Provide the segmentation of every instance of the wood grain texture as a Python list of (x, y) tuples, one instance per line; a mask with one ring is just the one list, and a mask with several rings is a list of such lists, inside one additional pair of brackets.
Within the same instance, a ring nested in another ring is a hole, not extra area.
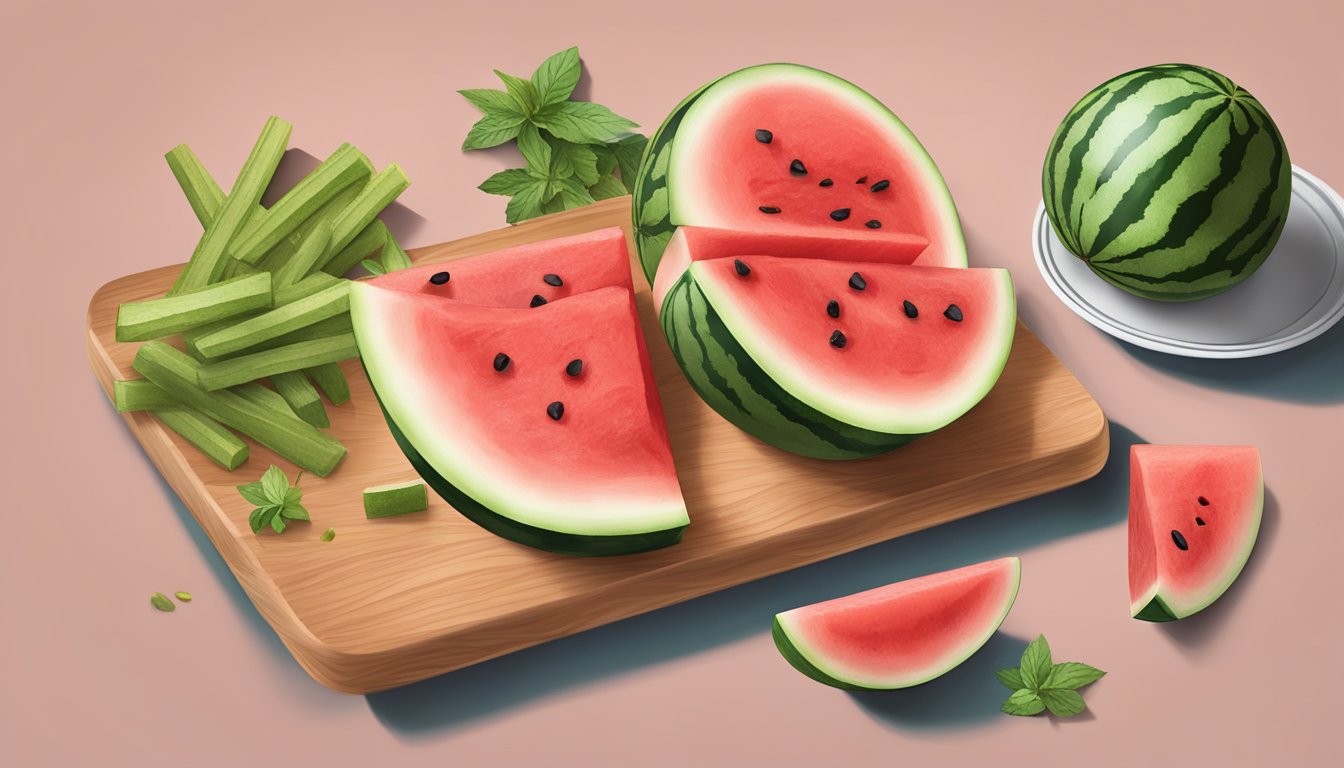
[[(1101, 469), (1108, 451), (1107, 421), (1085, 389), (1022, 324), (1006, 370), (993, 392), (953, 426), (886, 456), (855, 462), (829, 462), (793, 456), (757, 442), (719, 417), (689, 389), (658, 328), (647, 288), (638, 276), (639, 304), (691, 521), (682, 544), (646, 554), (600, 559), (571, 558), (533, 550), (487, 534), (435, 497), (428, 512), (393, 519), (365, 520), (360, 497), (365, 486), (415, 478), (415, 473), (392, 440), (357, 361), (345, 363), (353, 395), (351, 402), (331, 409), (332, 433), (351, 449), (346, 461), (327, 479), (305, 475), (302, 486), (313, 524), (295, 524), (283, 535), (252, 535), (247, 522), (249, 506), (233, 489), (276, 462), (293, 475), (295, 468), (254, 443), (249, 461), (233, 473), (221, 469), (145, 413), (124, 414), (128, 426), (213, 542), (263, 615), (303, 667), (321, 684), (358, 694), (403, 685), (542, 642), (829, 557), (1084, 480)], [(98, 290), (88, 311), (88, 352), (94, 372), (110, 395), (113, 380), (138, 377), (130, 367), (137, 346), (113, 341), (116, 305), (162, 294), (180, 270), (176, 265), (118, 279)], [(620, 198), (410, 253), (416, 263), (446, 261), (512, 245), (629, 223), (629, 198)], [(327, 526), (337, 529), (334, 542), (317, 540)]]

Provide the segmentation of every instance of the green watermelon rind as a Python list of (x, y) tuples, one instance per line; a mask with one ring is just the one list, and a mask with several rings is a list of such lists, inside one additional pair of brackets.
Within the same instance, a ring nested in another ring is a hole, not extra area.
[[(940, 193), (950, 225), (947, 231), (957, 239), (948, 247), (959, 256), (949, 266), (967, 266), (966, 249), (959, 217), (951, 192), (931, 156), (904, 122), (875, 97), (849, 81), (818, 69), (795, 64), (775, 63), (749, 67), (730, 73), (705, 84), (682, 100), (658, 129), (646, 147), (633, 192), (632, 215), (640, 264), (651, 285), (668, 241), (679, 225), (673, 212), (677, 206), (672, 181), (674, 174), (672, 158), (675, 152), (677, 135), (685, 118), (711, 88), (722, 83), (782, 70), (819, 78), (829, 85), (853, 94), (874, 107), (889, 120), (892, 128), (906, 139), (906, 152), (923, 166)], [(649, 208), (659, 191), (666, 197), (666, 207), (650, 217)], [(664, 154), (668, 157), (665, 173), (656, 179), (654, 171)]]
[(423, 480), (460, 513), (479, 526), (496, 535), (523, 545), (559, 554), (583, 556), (613, 556), (643, 552), (675, 545), (682, 539), (686, 525), (662, 530), (628, 534), (604, 536), (558, 532), (526, 524), (502, 515), (477, 501), (471, 495), (452, 483), (435, 470), (405, 435), (387, 410), (370, 379), (375, 398), (393, 436), (403, 453)]
[[(1196, 65), (1166, 64), (1126, 72), (1093, 89), (1068, 112), (1050, 143), (1042, 170), (1042, 191), (1049, 222), (1062, 243), (1102, 279), (1137, 296), (1164, 301), (1192, 301), (1219, 294), (1244, 280), (1265, 262), (1286, 224), (1291, 192), (1291, 163), (1280, 132), (1260, 102), (1221, 74)], [(1142, 88), (1172, 88), (1147, 112), (1145, 122), (1122, 136), (1115, 122), (1107, 133), (1107, 120)], [(1201, 169), (1181, 167), (1202, 141), (1211, 145), (1200, 154), (1218, 158), (1219, 166), (1213, 178), (1200, 178)], [(1171, 127), (1171, 147), (1150, 140), (1164, 124)], [(1146, 153), (1160, 148), (1170, 155), (1151, 160)], [(1226, 137), (1211, 133), (1226, 118)], [(1218, 226), (1204, 226), (1219, 217), (1232, 232)], [(1107, 189), (1111, 182), (1128, 180), (1127, 187)], [(1102, 172), (1090, 171), (1105, 160)], [(1101, 220), (1094, 228), (1086, 222)], [(1096, 158), (1086, 169), (1083, 162)]]

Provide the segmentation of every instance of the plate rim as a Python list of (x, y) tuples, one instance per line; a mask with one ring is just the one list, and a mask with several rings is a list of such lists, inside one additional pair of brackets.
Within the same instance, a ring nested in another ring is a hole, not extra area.
[[(1198, 342), (1185, 342), (1130, 326), (1095, 310), (1081, 301), (1074, 294), (1075, 289), (1056, 268), (1054, 259), (1048, 257), (1045, 239), (1051, 228), (1042, 198), (1038, 203), (1032, 224), (1032, 248), (1038, 270), (1048, 287), (1064, 305), (1091, 325), (1113, 337), (1146, 349), (1180, 356), (1210, 359), (1234, 359), (1264, 356), (1294, 348), (1322, 335), (1344, 318), (1344, 290), (1334, 298), (1334, 305), (1308, 326), (1285, 336), (1264, 340), (1218, 344)], [(1327, 183), (1294, 163), (1291, 172), (1324, 199), (1340, 221), (1344, 225), (1344, 199)], [(1337, 242), (1336, 260), (1344, 267), (1344, 242)]]

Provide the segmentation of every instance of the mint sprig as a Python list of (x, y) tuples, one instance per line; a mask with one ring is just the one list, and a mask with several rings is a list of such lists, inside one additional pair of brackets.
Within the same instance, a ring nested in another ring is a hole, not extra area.
[(1053, 663), (1051, 651), (1044, 635), (1039, 635), (1024, 651), (1018, 668), (1000, 669), (995, 672), (997, 679), (1013, 692), (1001, 706), (1001, 711), (1010, 715), (1031, 716), (1048, 710), (1057, 717), (1071, 717), (1082, 713), (1087, 707), (1077, 689), (1095, 682), (1105, 675), (1104, 671), (1079, 662)]
[(647, 138), (631, 131), (637, 124), (596, 103), (570, 100), (582, 70), (577, 46), (547, 57), (528, 80), (495, 70), (505, 89), (466, 89), (458, 92), (484, 115), (471, 128), (462, 146), (463, 151), (487, 148), (515, 141), (525, 161), (525, 167), (504, 170), (489, 177), (477, 187), (486, 193), (507, 196), (506, 221), (512, 223), (630, 193)]
[(284, 471), (272, 464), (258, 481), (236, 487), (242, 497), (255, 506), (249, 516), (249, 523), (254, 534), (269, 526), (278, 534), (284, 531), (289, 520), (310, 520), (309, 513), (301, 504), (302, 492), (297, 486), (303, 472), (299, 472), (292, 487)]

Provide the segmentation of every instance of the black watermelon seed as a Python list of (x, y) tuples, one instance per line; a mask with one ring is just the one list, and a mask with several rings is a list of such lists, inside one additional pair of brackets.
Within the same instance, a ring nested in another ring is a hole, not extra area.
[(1198, 526), (1202, 526), (1206, 525), (1205, 521), (1200, 517), (1196, 517), (1195, 520)]
[(847, 208), (841, 208), (833, 211), (829, 214), (832, 219), (837, 222), (846, 220), (849, 217), (851, 209)]
[(824, 187), (828, 187), (832, 186), (834, 182), (828, 178), (820, 181), (818, 186)]
[(442, 285), (447, 283), (450, 278), (450, 273), (446, 271), (442, 271), (434, 274), (429, 278), (429, 282), (435, 285)]
[(781, 210), (779, 207), (769, 206), (760, 206), (759, 209), (762, 212), (768, 214), (777, 214), (781, 212)]
[(870, 189), (873, 192), (880, 192), (886, 189), (890, 186), (890, 181), (884, 179), (873, 184)]
[(493, 367), (496, 372), (503, 372), (510, 366), (511, 360), (507, 354), (500, 352), (495, 357), (493, 363)]
[(862, 277), (860, 273), (856, 271), (850, 277), (848, 283), (851, 288), (855, 290), (862, 291), (866, 289), (867, 285), (866, 280)]
[(751, 270), (750, 266), (748, 265), (740, 259), (734, 259), (734, 268), (737, 274), (742, 277), (746, 277), (750, 274)]
[(577, 377), (582, 373), (583, 365), (583, 361), (580, 359), (574, 359), (568, 363), (565, 369), (566, 374), (571, 377)]
[(960, 308), (955, 304), (950, 304), (943, 314), (946, 318), (955, 322), (961, 322), (963, 319), (963, 314)]
[(564, 404), (558, 400), (549, 404), (546, 409), (547, 414), (552, 420), (559, 421), (562, 417), (564, 413)]
[(857, 184), (863, 184), (867, 183), (868, 178), (866, 175), (861, 177), (854, 182)]
[(833, 300), (828, 301), (826, 309), (827, 314), (832, 318), (840, 318), (840, 306), (837, 300), (831, 299)]
[(543, 297), (539, 295), (534, 295), (530, 302), (530, 307), (535, 308), (546, 304), (547, 300)]
[(1209, 501), (1203, 496), (1198, 496), (1198, 503), (1202, 506), (1209, 506)]
[(830, 345), (836, 348), (842, 348), (846, 346), (847, 340), (844, 334), (840, 330), (835, 330), (831, 335), (829, 339)]
[(1174, 542), (1179, 550), (1186, 551), (1190, 548), (1184, 536), (1177, 530), (1172, 530), (1171, 535)]
[(870, 220), (865, 223), (865, 226), (872, 229), (876, 229), (881, 227), (881, 221), (875, 220)]
[(908, 318), (916, 318), (918, 315), (918, 310), (916, 306), (908, 300), (903, 300), (903, 308), (905, 313)]
[(764, 129), (755, 129), (755, 139), (759, 142), (765, 144), (770, 144), (773, 139), (773, 135), (771, 131)]
[(543, 276), (543, 281), (547, 284), (554, 287), (561, 287), (563, 284), (563, 280), (557, 275), (549, 273)]
[(790, 165), (790, 172), (794, 175), (802, 176), (807, 174), (807, 170), (804, 164), (799, 159), (793, 159)]

